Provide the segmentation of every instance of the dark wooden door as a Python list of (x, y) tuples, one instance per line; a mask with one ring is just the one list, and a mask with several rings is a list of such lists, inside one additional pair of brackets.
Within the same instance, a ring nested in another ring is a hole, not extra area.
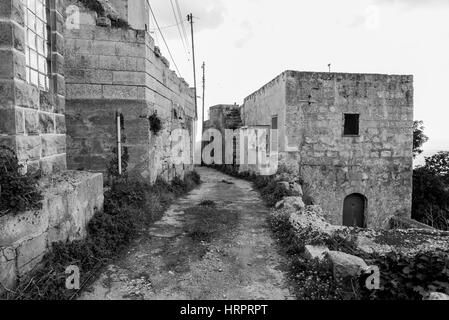
[(343, 225), (345, 226), (360, 227), (364, 227), (365, 225), (364, 212), (365, 214), (365, 199), (363, 195), (357, 194), (352, 194), (347, 197), (344, 201), (343, 216)]

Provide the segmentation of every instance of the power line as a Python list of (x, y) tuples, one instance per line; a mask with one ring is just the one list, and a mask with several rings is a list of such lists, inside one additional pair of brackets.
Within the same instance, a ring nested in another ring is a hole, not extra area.
[[(181, 26), (183, 33), (185, 41), (188, 48), (189, 41), (188, 36), (188, 32), (187, 34), (185, 26), (182, 22)], [(179, 17), (182, 19), (183, 17), (182, 11), (178, 0), (175, 0), (176, 5), (178, 12)], [(190, 55), (190, 50), (189, 53)]]
[(165, 45), (167, 49), (171, 59), (180, 77), (182, 78), (181, 74), (178, 68), (174, 59), (167, 43), (159, 25), (155, 15), (150, 4), (148, 2), (149, 8), (154, 19), (157, 27)]
[[(160, 29), (163, 30), (170, 28), (176, 27), (176, 26), (184, 24), (186, 21), (187, 23), (187, 19), (185, 19), (181, 21), (180, 20), (178, 24), (174, 24), (161, 27)], [(157, 28), (150, 28), (150, 30), (157, 30)]]
[[(173, 3), (173, 0), (170, 0), (171, 5), (175, 20), (180, 37), (184, 50), (186, 54), (187, 56), (188, 54), (187, 55), (186, 43), (185, 45), (184, 40), (178, 20), (178, 16)], [(180, 16), (181, 21), (182, 20), (182, 16)]]

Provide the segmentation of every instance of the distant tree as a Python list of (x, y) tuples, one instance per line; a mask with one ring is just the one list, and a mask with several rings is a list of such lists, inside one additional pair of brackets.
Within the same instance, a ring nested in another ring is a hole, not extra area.
[(445, 182), (442, 177), (436, 174), (426, 166), (416, 168), (413, 172), (413, 185), (412, 208), (412, 218), (421, 222), (442, 230), (449, 230), (449, 195), (448, 186)]
[(449, 151), (441, 151), (436, 154), (430, 157), (425, 157), (425, 168), (431, 173), (440, 177), (447, 186), (449, 186)]
[(424, 134), (424, 130), (425, 128), (423, 122), (424, 121), (414, 121), (413, 130), (413, 156), (414, 158), (419, 155), (423, 152), (422, 148), (421, 148), (423, 144), (427, 142), (429, 138)]

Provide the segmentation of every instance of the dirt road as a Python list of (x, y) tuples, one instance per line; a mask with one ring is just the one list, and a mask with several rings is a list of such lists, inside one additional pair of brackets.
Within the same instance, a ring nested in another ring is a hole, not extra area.
[[(277, 252), (276, 245), (270, 234), (266, 220), (269, 211), (258, 194), (248, 182), (233, 178), (208, 168), (198, 168), (203, 182), (201, 186), (178, 200), (171, 206), (162, 219), (147, 230), (143, 234), (130, 248), (127, 254), (104, 271), (96, 282), (83, 293), (81, 299), (218, 299), (289, 299), (293, 298), (286, 282), (283, 259)], [(217, 207), (198, 206), (203, 200), (212, 200)]]

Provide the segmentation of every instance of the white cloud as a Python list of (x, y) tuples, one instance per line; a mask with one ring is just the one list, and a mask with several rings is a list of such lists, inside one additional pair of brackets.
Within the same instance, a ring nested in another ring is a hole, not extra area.
[[(192, 13), (195, 18), (195, 31), (198, 32), (209, 29), (214, 29), (220, 26), (224, 21), (224, 17), (226, 10), (222, 0), (178, 0), (181, 10), (185, 26), (188, 27), (187, 22), (187, 15)], [(163, 34), (169, 39), (179, 37), (179, 33), (175, 25), (175, 19), (172, 7), (169, 0), (157, 0), (150, 2), (159, 24), (162, 29)], [(154, 22), (151, 28), (155, 28)], [(175, 11), (177, 11), (175, 5)]]

